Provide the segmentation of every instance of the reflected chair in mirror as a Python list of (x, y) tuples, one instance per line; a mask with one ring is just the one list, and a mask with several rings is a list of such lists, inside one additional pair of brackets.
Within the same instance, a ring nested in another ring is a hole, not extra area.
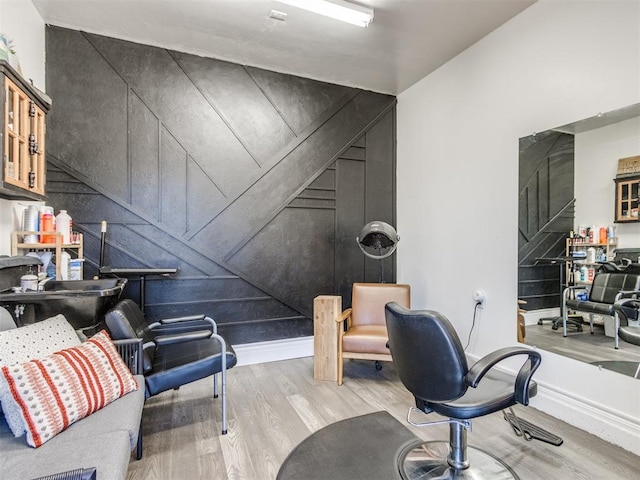
[(335, 320), (341, 324), (338, 342), (338, 385), (342, 385), (343, 381), (344, 359), (362, 359), (375, 361), (377, 370), (381, 368), (379, 362), (392, 360), (387, 344), (388, 339), (385, 318), (385, 305), (390, 302), (396, 302), (408, 308), (410, 307), (410, 286), (405, 284), (369, 283), (354, 283), (352, 289), (352, 307), (344, 310), (340, 316)]
[(527, 303), (526, 301), (518, 299), (517, 304), (517, 338), (519, 343), (525, 343), (526, 331), (526, 324), (524, 315), (527, 311), (522, 308), (522, 305), (526, 305)]
[[(516, 404), (527, 405), (530, 398), (537, 393), (537, 385), (531, 380), (542, 359), (539, 352), (521, 347), (506, 347), (488, 354), (469, 368), (463, 347), (452, 325), (443, 315), (435, 311), (411, 311), (395, 303), (386, 305), (386, 314), (389, 344), (395, 368), (402, 383), (414, 396), (416, 406), (409, 409), (407, 421), (414, 426), (449, 424), (449, 442), (428, 442), (410, 445), (399, 454), (398, 467), (403, 479), (485, 479), (498, 480), (519, 478), (509, 466), (490, 453), (467, 445), (467, 432), (471, 427), (471, 419), (510, 408)], [(512, 375), (493, 368), (500, 362), (513, 356), (525, 356), (524, 361), (518, 373)], [(430, 413), (434, 412), (449, 419), (430, 422), (416, 422), (417, 412)]]
[[(614, 304), (625, 298), (631, 298), (640, 295), (640, 273), (629, 273), (624, 270), (611, 272), (599, 272), (595, 274), (591, 285), (568, 286), (563, 293), (563, 303), (562, 307), (563, 321), (563, 336), (567, 337), (567, 321), (570, 310), (584, 312), (589, 314), (590, 332), (594, 334), (594, 314), (613, 316), (615, 325), (620, 325), (617, 313), (614, 309)], [(580, 290), (588, 291), (587, 299), (571, 298), (572, 294)], [(618, 350), (618, 336), (616, 335), (614, 341), (614, 347)]]
[[(613, 305), (616, 312), (616, 319), (620, 324), (616, 324), (615, 335), (623, 341), (633, 345), (640, 346), (640, 299), (625, 299)], [(640, 362), (634, 374), (634, 378), (640, 378)]]
[(129, 299), (121, 301), (106, 314), (105, 319), (107, 327), (113, 339), (143, 339), (143, 372), (145, 379), (145, 394), (147, 398), (168, 390), (177, 389), (181, 386), (213, 375), (214, 384), (213, 389), (214, 398), (218, 398), (218, 373), (220, 378), (222, 434), (227, 434), (226, 379), (226, 371), (234, 366), (237, 361), (234, 350), (217, 332), (217, 326), (214, 320), (204, 315), (199, 315), (162, 320), (149, 326), (138, 304)]

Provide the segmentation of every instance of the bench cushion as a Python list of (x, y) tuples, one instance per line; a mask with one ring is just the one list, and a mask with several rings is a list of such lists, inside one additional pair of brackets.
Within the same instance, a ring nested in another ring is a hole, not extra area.
[(129, 437), (127, 432), (120, 430), (88, 436), (81, 441), (69, 439), (63, 434), (57, 436), (37, 450), (27, 446), (24, 437), (18, 438), (13, 438), (4, 420), (0, 420), (0, 437), (4, 438), (7, 431), (11, 440), (16, 443), (21, 442), (21, 449), (10, 451), (3, 450), (0, 459), (0, 470), (3, 480), (22, 480), (35, 478), (67, 471), (71, 469), (96, 467), (98, 478), (102, 480), (121, 480), (126, 478), (131, 452), (129, 445)]
[[(0, 418), (0, 477), (4, 480), (21, 480), (43, 476), (78, 468), (97, 467), (98, 478), (105, 480), (122, 480), (126, 475), (131, 452), (136, 447), (144, 401), (144, 390), (140, 388), (111, 403), (97, 412), (75, 423), (39, 448), (35, 449), (28, 446), (24, 436), (15, 439), (4, 419)], [(143, 376), (135, 376), (141, 386), (144, 381)]]

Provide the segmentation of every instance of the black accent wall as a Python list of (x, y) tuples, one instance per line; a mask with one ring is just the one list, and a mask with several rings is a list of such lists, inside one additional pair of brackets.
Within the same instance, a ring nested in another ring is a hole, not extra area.
[[(82, 32), (49, 26), (46, 31), (47, 91), (54, 101), (48, 120), (48, 204), (71, 213), (75, 229), (85, 234), (85, 278), (98, 273), (101, 220), (108, 223), (105, 263), (116, 268), (177, 267), (179, 272), (170, 278), (148, 277), (145, 308), (150, 318), (206, 313), (218, 320), (223, 334), (234, 344), (312, 335), (312, 299), (319, 294), (342, 294), (347, 307), (353, 281), (378, 281), (379, 264), (363, 256), (354, 240), (364, 224), (375, 219), (395, 224), (395, 97), (384, 95)], [(385, 281), (395, 281), (394, 259), (386, 259), (384, 266)], [(134, 277), (126, 288), (126, 295), (137, 300), (140, 285)]]
[(526, 309), (534, 310), (561, 306), (561, 267), (565, 268), (563, 263), (554, 263), (540, 259), (566, 257), (566, 239), (573, 227), (575, 206), (574, 189), (574, 135), (553, 131), (547, 131), (520, 139), (519, 161), (519, 261), (518, 298), (527, 301)]

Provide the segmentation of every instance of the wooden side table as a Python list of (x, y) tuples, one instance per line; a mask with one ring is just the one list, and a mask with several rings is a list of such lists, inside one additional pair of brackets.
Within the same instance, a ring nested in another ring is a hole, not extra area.
[(338, 355), (339, 325), (335, 319), (340, 315), (342, 306), (342, 300), (341, 296), (320, 295), (314, 299), (314, 379), (321, 380), (337, 381), (338, 375)]

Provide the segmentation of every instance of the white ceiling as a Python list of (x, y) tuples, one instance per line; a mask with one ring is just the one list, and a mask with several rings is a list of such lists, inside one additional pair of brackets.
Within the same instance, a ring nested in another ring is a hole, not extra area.
[[(375, 12), (374, 22), (367, 28), (354, 26), (301, 10), (273, 0), (32, 0), (46, 23), (243, 64), (383, 93), (398, 94), (531, 5), (536, 0), (357, 0), (359, 4), (371, 7)], [(273, 20), (269, 15), (272, 9), (288, 13), (286, 21)]]

